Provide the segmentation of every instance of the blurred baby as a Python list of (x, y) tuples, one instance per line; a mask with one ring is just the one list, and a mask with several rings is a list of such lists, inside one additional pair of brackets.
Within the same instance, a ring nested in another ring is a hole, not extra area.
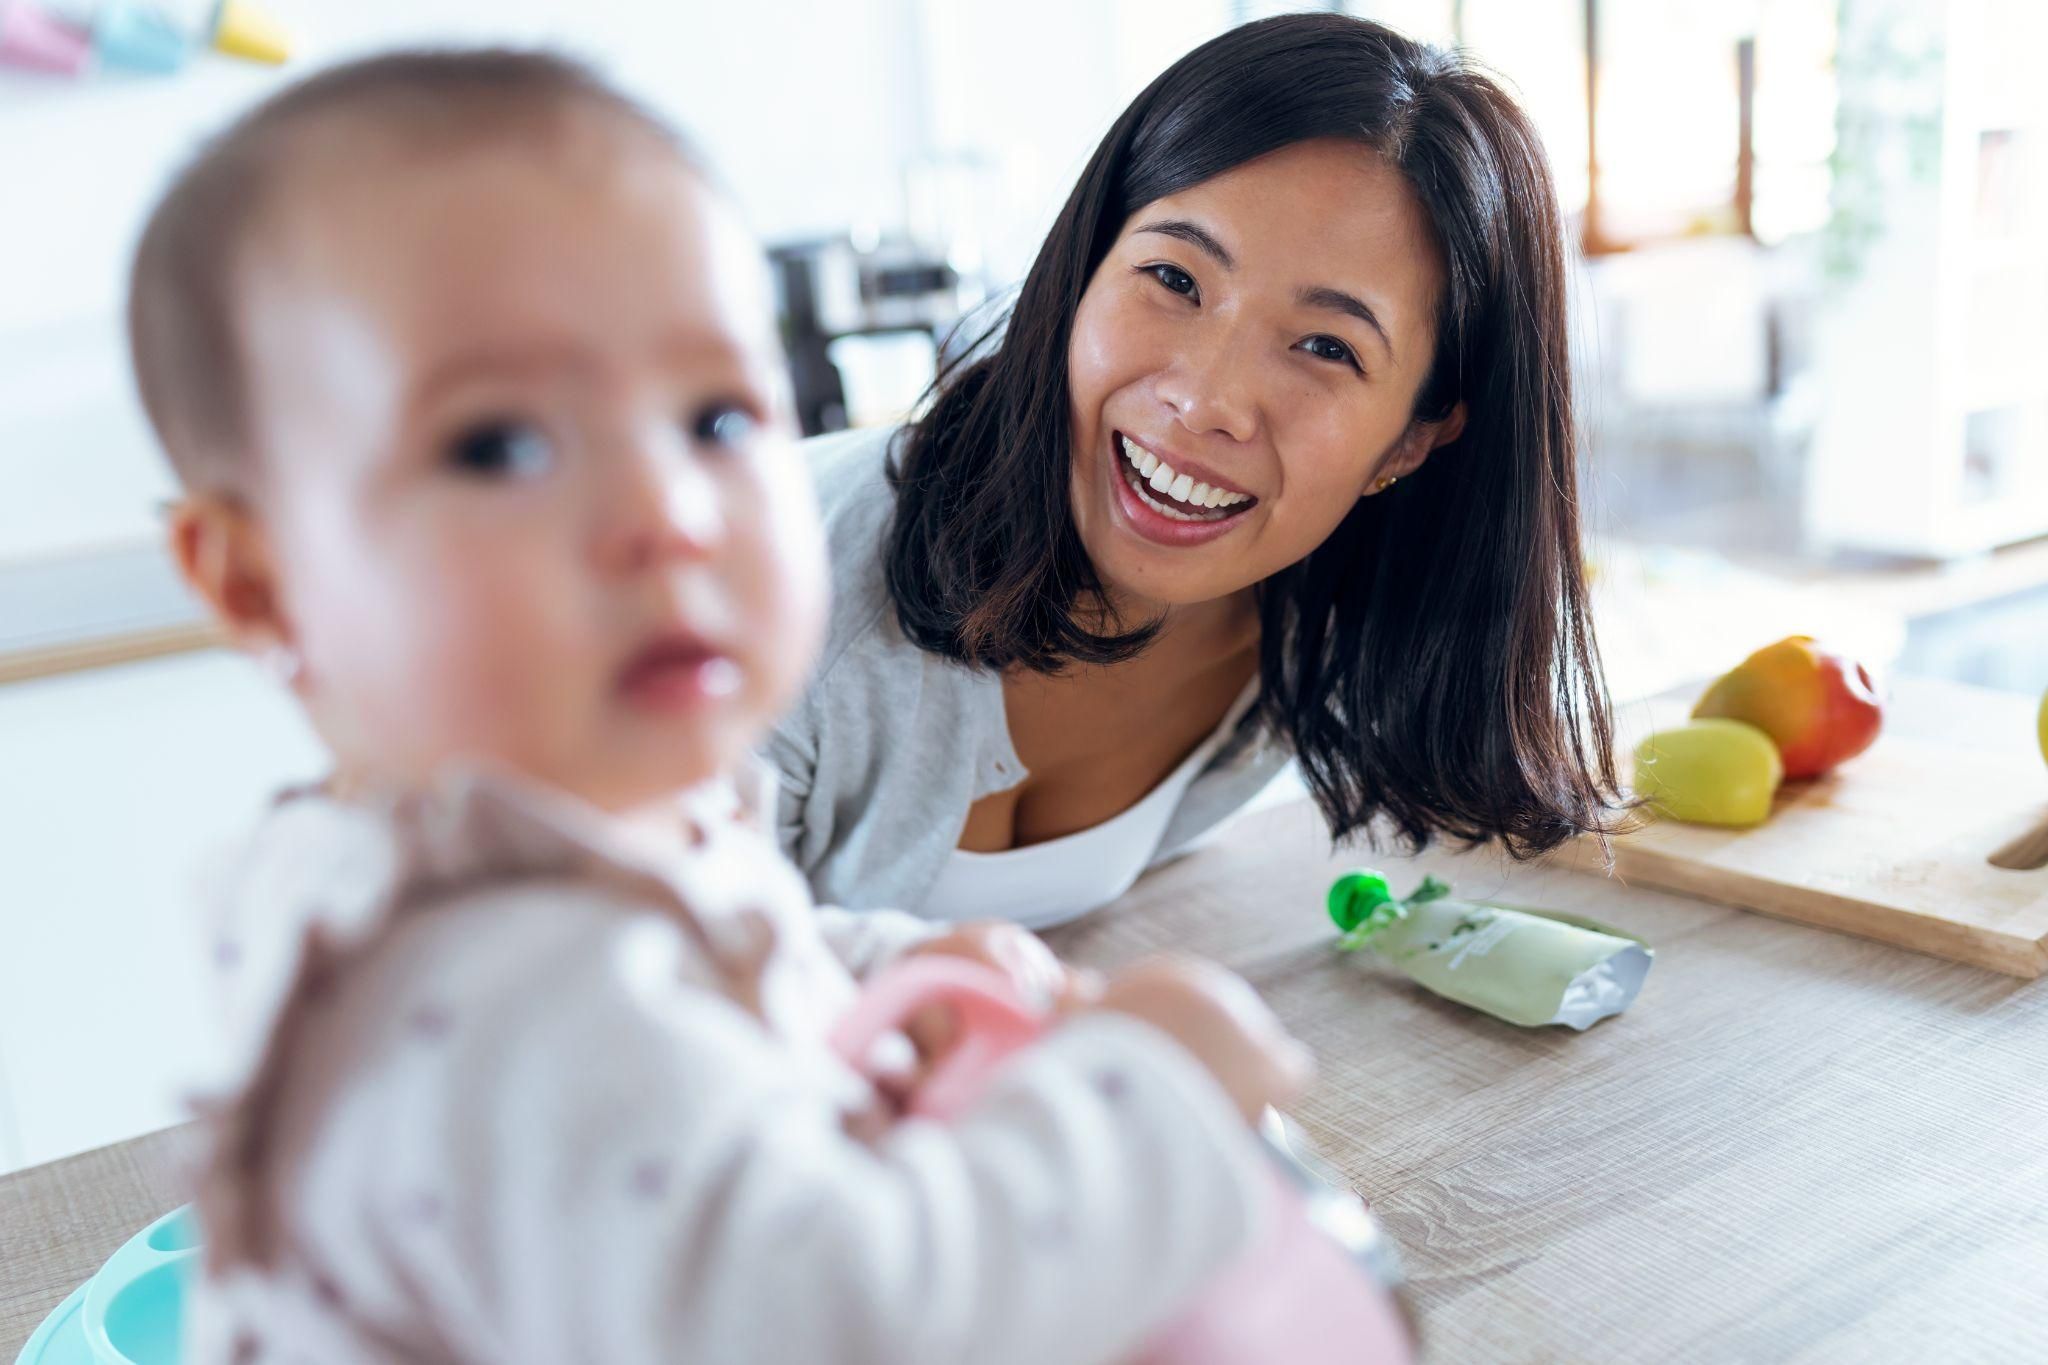
[[(1152, 963), (1090, 988), (1022, 932), (816, 907), (767, 834), (751, 750), (801, 685), (823, 628), (824, 562), (761, 256), (732, 204), (679, 136), (576, 64), (543, 53), (456, 51), (384, 55), (320, 72), (270, 99), (205, 146), (156, 207), (136, 256), (129, 304), (133, 357), (143, 401), (186, 491), (171, 526), (175, 558), (229, 636), (288, 687), (333, 755), (330, 777), (277, 798), (222, 880), (214, 964), (229, 1023), (198, 1200), (208, 1249), (187, 1332), (196, 1361), (1094, 1362), (1127, 1354), (1249, 1241), (1264, 1186), (1246, 1118), (1300, 1086), (1307, 1058), (1237, 978), (1198, 963)], [(869, 974), (915, 951), (976, 957), (1064, 1012), (957, 1123), (901, 1119), (902, 1085), (872, 1082), (827, 1041)]]

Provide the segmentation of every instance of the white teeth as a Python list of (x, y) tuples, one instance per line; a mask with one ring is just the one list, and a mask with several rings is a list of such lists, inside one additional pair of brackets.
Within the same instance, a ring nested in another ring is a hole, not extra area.
[(1127, 437), (1122, 437), (1123, 451), (1134, 472), (1131, 482), (1147, 505), (1175, 519), (1186, 520), (1208, 519), (1191, 515), (1144, 497), (1142, 487), (1148, 484), (1153, 489), (1182, 503), (1213, 509), (1228, 508), (1250, 501), (1250, 495), (1228, 491), (1193, 481), (1192, 476), (1175, 471), (1171, 466)]
[(1142, 489), (1137, 489), (1137, 495), (1147, 507), (1171, 520), (1189, 522), (1219, 519), (1215, 516), (1200, 516), (1184, 512), (1145, 495)]
[(1149, 478), (1159, 466), (1160, 460), (1127, 437), (1120, 437), (1122, 448), (1126, 457), (1136, 468), (1142, 477)]

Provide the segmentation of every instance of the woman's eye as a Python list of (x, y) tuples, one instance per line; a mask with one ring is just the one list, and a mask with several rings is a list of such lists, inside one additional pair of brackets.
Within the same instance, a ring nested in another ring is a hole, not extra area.
[(727, 449), (738, 448), (748, 443), (759, 429), (760, 423), (750, 411), (735, 403), (724, 402), (707, 406), (691, 419), (689, 430), (692, 439), (700, 444)]
[(1146, 271), (1151, 274), (1170, 292), (1187, 297), (1194, 297), (1196, 293), (1196, 283), (1192, 276), (1175, 266), (1163, 263), (1145, 267)]
[(447, 453), (448, 463), (459, 472), (485, 478), (531, 478), (546, 472), (554, 466), (555, 453), (549, 437), (538, 426), (516, 421), (494, 421), (479, 424), (464, 431), (450, 443)]
[(1308, 338), (1300, 345), (1315, 357), (1348, 365), (1355, 369), (1359, 368), (1355, 355), (1349, 346), (1337, 339), (1326, 335), (1316, 335)]

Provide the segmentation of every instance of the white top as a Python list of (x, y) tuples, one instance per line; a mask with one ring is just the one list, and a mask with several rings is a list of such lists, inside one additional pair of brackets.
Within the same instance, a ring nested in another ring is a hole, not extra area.
[(1220, 725), (1164, 779), (1132, 806), (1099, 825), (1048, 841), (992, 854), (954, 849), (919, 913), (927, 918), (959, 922), (1001, 917), (1035, 930), (1072, 920), (1113, 901), (1129, 889), (1153, 861), (1182, 795), (1259, 694), (1256, 677), (1231, 705)]

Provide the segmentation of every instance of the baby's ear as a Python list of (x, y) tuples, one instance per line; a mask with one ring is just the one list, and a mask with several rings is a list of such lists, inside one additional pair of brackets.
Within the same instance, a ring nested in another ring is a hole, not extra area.
[(288, 623), (284, 618), (268, 536), (260, 522), (241, 499), (222, 494), (194, 494), (168, 508), (168, 548), (186, 583), (204, 602), (237, 647), (259, 655), (293, 643)]

